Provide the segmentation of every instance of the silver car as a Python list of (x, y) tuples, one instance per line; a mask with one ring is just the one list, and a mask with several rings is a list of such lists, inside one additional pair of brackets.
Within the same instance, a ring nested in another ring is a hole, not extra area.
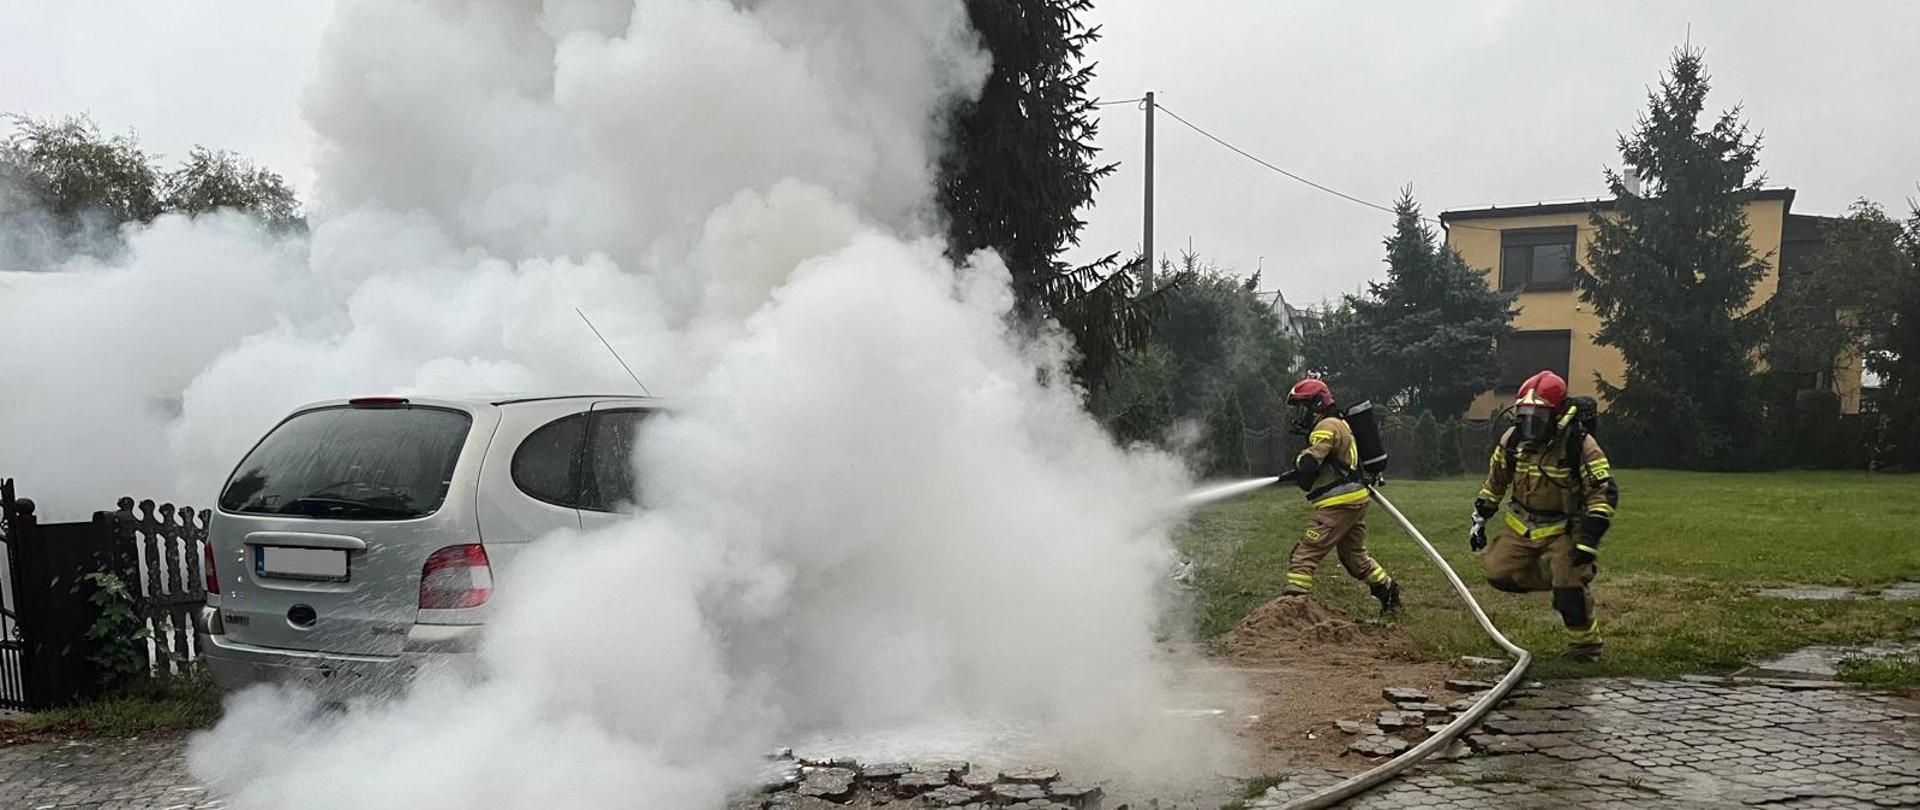
[(560, 396), (490, 399), (362, 398), (303, 406), (271, 430), (242, 460), (225, 485), (209, 524), (205, 558), (209, 594), (196, 629), (198, 646), (216, 682), (228, 690), (263, 681), (294, 681), (332, 691), (378, 691), (393, 688), (423, 667), (462, 660), (473, 647), (494, 603), (495, 574), (511, 564), (524, 545), (558, 528), (592, 528), (620, 520), (635, 496), (631, 451), (641, 422), (661, 407), (656, 399), (606, 396)]

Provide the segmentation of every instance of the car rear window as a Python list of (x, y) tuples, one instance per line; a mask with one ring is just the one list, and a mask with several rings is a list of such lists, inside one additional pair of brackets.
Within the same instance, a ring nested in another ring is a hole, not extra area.
[(420, 406), (397, 407), (338, 407), (301, 412), (281, 423), (243, 460), (224, 489), (219, 502), (222, 510), (250, 514), (292, 515), (347, 520), (396, 520), (429, 516), (442, 505), (472, 420), (460, 411)]

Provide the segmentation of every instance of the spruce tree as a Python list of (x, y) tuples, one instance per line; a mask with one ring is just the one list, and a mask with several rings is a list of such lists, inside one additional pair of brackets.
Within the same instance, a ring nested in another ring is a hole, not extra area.
[(1095, 69), (1084, 53), (1100, 32), (1083, 20), (1092, 0), (967, 0), (969, 17), (994, 63), (980, 98), (952, 111), (949, 124), (950, 144), (940, 166), (939, 198), (947, 220), (949, 249), (956, 260), (982, 248), (997, 250), (1009, 267), (1020, 317), (1030, 324), (1051, 318), (1073, 337), (1081, 357), (1074, 370), (1081, 383), (1096, 388), (1121, 353), (1144, 344), (1152, 329), (1152, 310), (1136, 297), (1136, 277), (1119, 269), (1117, 252), (1082, 267), (1062, 262), (1061, 253), (1078, 243), (1083, 221), (1079, 214), (1090, 202), (1100, 180), (1114, 171), (1114, 165), (1097, 163), (1097, 122), (1088, 86)]
[(1620, 384), (1597, 379), (1614, 428), (1639, 455), (1636, 462), (1667, 466), (1722, 468), (1742, 464), (1756, 436), (1761, 405), (1754, 393), (1756, 330), (1747, 316), (1748, 301), (1768, 266), (1750, 247), (1744, 207), (1760, 188), (1758, 136), (1750, 134), (1737, 105), (1710, 122), (1701, 120), (1710, 84), (1700, 50), (1679, 49), (1633, 130), (1619, 138), (1620, 157), (1646, 181), (1645, 189), (1636, 195), (1613, 168), (1604, 172), (1615, 202), (1611, 211), (1596, 208), (1590, 219), (1595, 235), (1588, 249), (1588, 265), (1575, 275), (1581, 297), (1603, 320), (1594, 340), (1622, 352), (1626, 373)]
[(1356, 402), (1362, 397), (1406, 407), (1409, 413), (1426, 412), (1447, 421), (1463, 415), (1474, 398), (1496, 384), (1499, 372), (1496, 354), (1497, 342), (1509, 332), (1514, 313), (1510, 296), (1491, 289), (1482, 273), (1469, 267), (1455, 250), (1440, 243), (1408, 190), (1396, 203), (1394, 232), (1385, 239), (1387, 279), (1369, 284), (1366, 295), (1347, 296), (1320, 333), (1309, 339), (1309, 361), (1325, 372), (1345, 401)]
[(1909, 471), (1920, 470), (1920, 204), (1916, 204), (1899, 240), (1901, 257), (1888, 265), (1890, 275), (1865, 282), (1877, 291), (1872, 308), (1862, 311), (1861, 321), (1867, 325), (1865, 367), (1881, 381), (1878, 404), (1884, 417), (1881, 465)]

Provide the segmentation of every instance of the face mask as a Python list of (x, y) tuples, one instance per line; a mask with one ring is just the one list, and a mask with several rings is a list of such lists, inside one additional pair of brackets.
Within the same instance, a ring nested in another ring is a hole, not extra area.
[(1296, 433), (1302, 435), (1308, 434), (1316, 421), (1315, 414), (1310, 405), (1303, 403), (1290, 405), (1292, 420), (1290, 427)]
[(1552, 435), (1552, 414), (1550, 410), (1541, 406), (1523, 405), (1516, 407), (1514, 414), (1516, 436), (1522, 442), (1544, 442)]

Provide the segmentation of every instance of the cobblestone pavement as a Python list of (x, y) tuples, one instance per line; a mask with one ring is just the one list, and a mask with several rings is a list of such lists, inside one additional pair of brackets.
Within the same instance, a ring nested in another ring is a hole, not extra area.
[[(1551, 685), (1520, 691), (1468, 737), (1475, 754), (1463, 759), (1423, 766), (1349, 804), (1355, 808), (1729, 808), (1920, 807), (1920, 703), (1904, 698), (1828, 688), (1696, 681), (1595, 680)], [(151, 810), (211, 810), (222, 805), (185, 775), (183, 737), (42, 743), (0, 747), (0, 807), (9, 810)], [(1342, 778), (1335, 773), (1296, 774), (1252, 806), (1272, 807)]]
[[(1602, 808), (1625, 807), (1720, 808), (1827, 808), (1920, 807), (1920, 705), (1909, 699), (1829, 688), (1694, 681), (1597, 680), (1553, 685), (1517, 693), (1468, 737), (1474, 756), (1424, 766), (1347, 804), (1354, 808)], [(1325, 772), (1296, 775), (1250, 806), (1273, 807), (1342, 778)]]
[(222, 806), (186, 774), (184, 737), (168, 736), (138, 739), (49, 742), (0, 747), (0, 808), (7, 810), (47, 810), (77, 808), (92, 810), (208, 810)]

